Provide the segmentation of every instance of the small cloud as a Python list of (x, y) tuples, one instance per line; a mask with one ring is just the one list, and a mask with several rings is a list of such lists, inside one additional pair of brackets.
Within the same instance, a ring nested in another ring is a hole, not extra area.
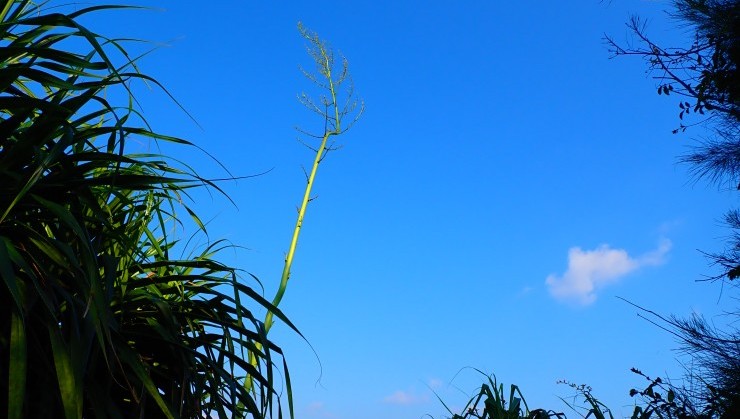
[(521, 296), (527, 295), (527, 294), (531, 293), (534, 289), (534, 287), (530, 286), (524, 286), (520, 291), (518, 295)]
[(314, 402), (310, 403), (307, 407), (307, 409), (309, 412), (313, 412), (321, 410), (324, 408), (324, 403), (322, 402), (320, 402), (316, 401), (318, 402)]
[(336, 415), (328, 411), (327, 410), (324, 403), (319, 401), (315, 401), (310, 403), (306, 406), (306, 416), (311, 418), (328, 419), (336, 419), (337, 417)]
[(443, 384), (443, 381), (437, 378), (432, 378), (428, 380), (427, 385), (433, 390), (441, 388)]
[(678, 219), (669, 220), (664, 222), (659, 225), (657, 232), (659, 235), (664, 236), (670, 235), (673, 231), (679, 228), (684, 224), (684, 220), (677, 218)]
[(657, 266), (665, 263), (665, 257), (672, 247), (672, 242), (667, 239), (662, 239), (657, 249), (647, 253), (639, 259), (641, 266)]
[(568, 254), (568, 270), (560, 277), (553, 274), (549, 275), (545, 281), (552, 296), (559, 300), (573, 302), (583, 305), (592, 304), (597, 299), (596, 291), (610, 284), (617, 282), (625, 276), (644, 266), (655, 266), (664, 263), (665, 257), (671, 248), (671, 240), (663, 239), (655, 250), (636, 258), (631, 257), (625, 249), (614, 249), (605, 244), (593, 250), (583, 250), (578, 247), (570, 248)]
[(409, 405), (427, 402), (428, 398), (424, 396), (420, 397), (408, 392), (398, 390), (392, 394), (385, 397), (383, 401), (388, 404), (405, 405)]

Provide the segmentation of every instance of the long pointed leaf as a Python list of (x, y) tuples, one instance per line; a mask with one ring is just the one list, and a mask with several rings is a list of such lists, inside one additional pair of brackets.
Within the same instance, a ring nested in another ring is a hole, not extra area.
[(9, 381), (9, 388), (7, 413), (9, 419), (18, 419), (22, 418), (25, 399), (27, 368), (27, 346), (25, 328), (21, 315), (14, 309), (11, 312), (10, 350)]
[(75, 378), (76, 374), (73, 369), (71, 356), (68, 349), (62, 339), (61, 334), (58, 328), (55, 324), (48, 324), (48, 333), (51, 344), (59, 389), (66, 419), (72, 419), (81, 418), (82, 414), (82, 392)]

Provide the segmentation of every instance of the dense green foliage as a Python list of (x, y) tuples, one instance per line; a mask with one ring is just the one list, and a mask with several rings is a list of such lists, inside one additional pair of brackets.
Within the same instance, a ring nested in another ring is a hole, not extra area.
[[(205, 229), (193, 210), (185, 205), (188, 188), (218, 187), (162, 155), (137, 153), (134, 144), (160, 141), (189, 146), (189, 142), (154, 132), (136, 109), (130, 83), (137, 80), (158, 86), (156, 80), (139, 72), (120, 40), (108, 39), (79, 24), (78, 17), (115, 6), (84, 8), (68, 13), (26, 0), (0, 1), (0, 355), (0, 417), (101, 417), (282, 417), (278, 391), (285, 378), (290, 401), (289, 375), (279, 348), (265, 336), (264, 325), (250, 310), (262, 307), (287, 323), (282, 314), (237, 276), (237, 270), (215, 259), (224, 243), (217, 241), (196, 252), (171, 235), (174, 228), (183, 225)], [(244, 386), (247, 379), (254, 384), (248, 391)]]
[[(671, 56), (679, 60), (671, 69), (687, 67), (690, 72), (688, 77), (676, 75), (668, 83), (680, 85), (695, 99), (695, 109), (699, 111), (703, 108), (725, 114), (736, 120), (740, 119), (740, 85), (737, 72), (740, 61), (740, 2), (731, 0), (681, 0), (675, 2), (676, 12), (674, 17), (695, 27), (695, 39), (690, 49), (674, 51)], [(677, 67), (680, 63), (685, 67)]]

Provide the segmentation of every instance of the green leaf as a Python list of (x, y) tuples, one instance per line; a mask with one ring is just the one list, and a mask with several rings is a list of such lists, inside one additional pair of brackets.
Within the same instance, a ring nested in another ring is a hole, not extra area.
[(8, 379), (10, 384), (8, 392), (8, 409), (7, 413), (9, 419), (19, 419), (23, 417), (23, 408), (25, 400), (26, 381), (27, 371), (27, 346), (25, 330), (25, 326), (20, 314), (15, 310), (11, 310), (10, 351), (10, 355), (9, 374)]
[(75, 378), (76, 374), (72, 366), (72, 360), (68, 349), (62, 339), (60, 331), (56, 325), (52, 323), (48, 325), (49, 336), (51, 344), (59, 389), (66, 419), (74, 419), (82, 417), (82, 392), (77, 383)]
[(169, 419), (174, 419), (174, 415), (170, 408), (162, 398), (148, 373), (146, 371), (140, 359), (126, 346), (121, 346), (118, 355), (125, 366), (131, 369), (135, 375), (140, 381), (147, 393), (155, 402), (160, 408), (163, 414)]
[(18, 285), (17, 280), (11, 260), (8, 247), (13, 245), (5, 238), (0, 236), (0, 276), (8, 289), (16, 306), (16, 310), (22, 310), (23, 307), (21, 295)]

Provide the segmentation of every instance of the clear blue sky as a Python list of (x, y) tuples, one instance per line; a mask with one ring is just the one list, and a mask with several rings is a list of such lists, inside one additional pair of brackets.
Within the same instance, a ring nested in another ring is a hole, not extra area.
[[(628, 368), (635, 366), (650, 374), (680, 378), (682, 371), (672, 338), (636, 316), (636, 311), (616, 295), (665, 314), (701, 313), (721, 323), (720, 287), (694, 281), (713, 272), (698, 250), (719, 251), (726, 233), (718, 220), (735, 201), (731, 193), (692, 179), (676, 158), (704, 133), (700, 128), (683, 135), (670, 134), (678, 124), (677, 100), (658, 96), (642, 61), (633, 57), (611, 60), (602, 39), (605, 32), (627, 42), (626, 20), (632, 12), (650, 19), (649, 31), (657, 40), (679, 41), (685, 31), (663, 13), (669, 2), (637, 0), (550, 2), (255, 1), (233, 0), (211, 3), (146, 1), (139, 4), (163, 9), (109, 13), (87, 22), (100, 32), (155, 41), (161, 47), (140, 61), (143, 70), (159, 79), (200, 124), (200, 129), (162, 93), (141, 89), (142, 108), (155, 129), (192, 140), (210, 152), (237, 176), (271, 171), (257, 178), (222, 184), (238, 208), (219, 196), (196, 195), (212, 238), (224, 237), (249, 249), (224, 255), (227, 261), (261, 278), (270, 299), (277, 285), (304, 185), (301, 165), (310, 166), (313, 154), (296, 141), (295, 125), (320, 127), (320, 123), (297, 103), (295, 95), (309, 86), (296, 67), (311, 64), (295, 26), (299, 19), (347, 56), (358, 94), (366, 101), (366, 114), (322, 164), (283, 307), (318, 353), (280, 324), (271, 335), (285, 350), (292, 377), (298, 417), (351, 419), (443, 417), (444, 410), (430, 389), (459, 409), (483, 379), (465, 366), (496, 374), (501, 382), (519, 384), (531, 407), (567, 410), (559, 398), (573, 393), (557, 379), (592, 385), (595, 393), (618, 413), (630, 411), (629, 388), (644, 385)], [(203, 176), (224, 177), (223, 170), (195, 150), (176, 151), (176, 156), (193, 164)]]

